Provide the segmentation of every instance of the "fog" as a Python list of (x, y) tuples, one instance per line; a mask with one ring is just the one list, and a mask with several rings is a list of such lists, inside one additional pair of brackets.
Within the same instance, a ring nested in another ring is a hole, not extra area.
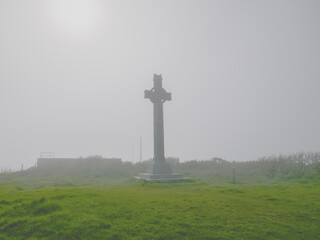
[(153, 73), (162, 74), (164, 88), (172, 94), (172, 101), (164, 103), (165, 139), (165, 155), (178, 157), (183, 161), (219, 157), (232, 161), (253, 160), (266, 155), (320, 150), (320, 93), (320, 27), (320, 1), (303, 1), (209, 1), (199, 0), (127, 1), (65, 0), (47, 1), (1, 0), (0, 5), (0, 111), (0, 166), (18, 168), (23, 164), (26, 168), (34, 165), (41, 152), (54, 152), (56, 157), (74, 157), (96, 155), (121, 158), (125, 161), (139, 161), (139, 138), (143, 140), (143, 159), (153, 158), (153, 135), (152, 104), (144, 96), (144, 90), (153, 88)]

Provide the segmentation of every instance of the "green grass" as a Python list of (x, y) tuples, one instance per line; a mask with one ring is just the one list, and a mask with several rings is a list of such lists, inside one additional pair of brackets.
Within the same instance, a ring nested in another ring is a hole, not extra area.
[(142, 181), (123, 183), (117, 186), (97, 187), (46, 187), (37, 189), (0, 185), (0, 239), (320, 239), (320, 186), (319, 181), (286, 182), (265, 185), (261, 184), (225, 185), (218, 186), (202, 182), (188, 183), (150, 183)]

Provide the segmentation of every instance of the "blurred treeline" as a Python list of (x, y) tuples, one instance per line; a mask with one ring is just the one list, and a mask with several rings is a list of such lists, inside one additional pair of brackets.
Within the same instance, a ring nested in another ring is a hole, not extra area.
[[(235, 179), (235, 183), (263, 182), (269, 179), (283, 179), (320, 178), (320, 152), (316, 153), (306, 153), (302, 152), (293, 154), (275, 156), (263, 157), (255, 161), (238, 162), (230, 161), (215, 157), (209, 160), (194, 160), (181, 163), (177, 157), (168, 157), (167, 160), (171, 165), (174, 172), (179, 173), (196, 180), (217, 183), (233, 183)], [(82, 164), (66, 167), (55, 167), (45, 168), (33, 167), (26, 170), (10, 173), (0, 173), (0, 184), (33, 185), (33, 187), (54, 186), (82, 186), (118, 184), (131, 181), (138, 173), (146, 171), (148, 165), (152, 160), (145, 161), (134, 164), (130, 162), (114, 161), (101, 162), (102, 157), (98, 156), (91, 156), (86, 164)]]
[(310, 153), (301, 152), (292, 154), (274, 156), (262, 157), (255, 161), (235, 162), (228, 161), (220, 158), (213, 158), (210, 160), (197, 161), (195, 160), (182, 163), (177, 163), (176, 159), (172, 165), (175, 171), (196, 178), (214, 179), (218, 178), (223, 179), (233, 179), (233, 173), (235, 173), (235, 178), (239, 180), (246, 180), (273, 178), (288, 179), (309, 177), (320, 177), (320, 152), (314, 153)]

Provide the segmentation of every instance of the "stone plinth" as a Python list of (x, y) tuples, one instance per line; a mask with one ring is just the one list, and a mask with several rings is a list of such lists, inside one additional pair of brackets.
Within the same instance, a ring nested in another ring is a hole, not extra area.
[(185, 178), (180, 174), (175, 173), (169, 174), (157, 174), (143, 173), (139, 173), (138, 176), (134, 177), (137, 179), (141, 179), (149, 181), (158, 181), (163, 182), (180, 181), (191, 181), (193, 180), (189, 178)]

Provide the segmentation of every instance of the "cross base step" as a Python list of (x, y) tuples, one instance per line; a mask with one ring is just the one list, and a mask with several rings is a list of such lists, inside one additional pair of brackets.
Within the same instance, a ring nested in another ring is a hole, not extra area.
[(143, 179), (149, 181), (158, 181), (163, 182), (180, 181), (192, 181), (192, 179), (183, 177), (181, 174), (174, 173), (170, 174), (157, 174), (143, 173), (139, 173), (138, 176), (134, 177), (137, 179)]

